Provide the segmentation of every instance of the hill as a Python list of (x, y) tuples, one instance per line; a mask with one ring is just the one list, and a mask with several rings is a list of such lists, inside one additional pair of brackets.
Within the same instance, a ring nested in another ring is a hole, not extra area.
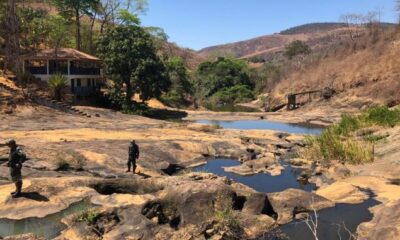
[[(349, 34), (348, 27), (343, 23), (312, 23), (294, 27), (275, 34), (262, 36), (244, 41), (209, 47), (203, 49), (197, 52), (203, 57), (216, 56), (232, 56), (245, 59), (256, 57), (262, 58), (267, 61), (279, 59), (284, 48), (288, 44), (296, 40), (300, 40), (305, 42), (313, 49), (319, 49), (324, 48), (332, 44), (332, 41), (341, 41), (340, 39), (345, 38)], [(381, 25), (385, 27), (388, 26), (392, 26), (392, 24), (382, 23)]]
[(346, 27), (346, 23), (309, 23), (311, 24), (306, 24), (294, 27), (281, 31), (280, 34), (285, 35), (301, 34), (312, 33), (321, 32), (325, 32), (333, 30), (340, 28)]
[(255, 38), (243, 41), (221, 45), (214, 46), (205, 48), (197, 52), (202, 56), (225, 55), (230, 55), (241, 58), (247, 58), (257, 56), (267, 58), (269, 54), (280, 51), (289, 43), (296, 40), (309, 41), (315, 41), (316, 39), (325, 37), (335, 31), (342, 30), (346, 27), (341, 23), (313, 23), (295, 27), (285, 30), (280, 33), (262, 36)]

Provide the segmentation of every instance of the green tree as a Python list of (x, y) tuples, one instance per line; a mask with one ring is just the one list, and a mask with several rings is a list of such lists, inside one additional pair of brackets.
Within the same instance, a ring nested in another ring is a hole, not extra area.
[(302, 41), (298, 40), (291, 42), (290, 44), (285, 47), (285, 51), (284, 53), (287, 58), (292, 59), (296, 56), (301, 55), (307, 55), (311, 53), (311, 49), (310, 48), (307, 44)]
[(150, 35), (142, 28), (136, 25), (121, 25), (112, 29), (99, 39), (97, 51), (99, 56), (105, 65), (106, 73), (111, 76), (113, 80), (112, 93), (114, 101), (122, 106), (126, 110), (130, 108), (132, 104), (132, 97), (135, 92), (140, 93), (142, 102), (152, 97), (158, 97), (162, 91), (168, 89), (169, 81), (165, 73), (165, 68), (161, 61), (157, 55)]
[(184, 62), (181, 57), (175, 57), (170, 59), (166, 63), (166, 67), (169, 78), (171, 82), (171, 86), (168, 92), (163, 95), (161, 99), (166, 104), (176, 107), (178, 107), (187, 103), (186, 98), (193, 93), (192, 86), (188, 72)]
[(61, 16), (62, 16), (68, 21), (72, 19), (74, 20), (76, 27), (76, 49), (80, 50), (82, 46), (81, 35), (81, 17), (85, 15), (88, 16), (93, 16), (94, 12), (94, 6), (97, 6), (99, 4), (99, 0), (53, 0), (55, 5), (57, 8)]

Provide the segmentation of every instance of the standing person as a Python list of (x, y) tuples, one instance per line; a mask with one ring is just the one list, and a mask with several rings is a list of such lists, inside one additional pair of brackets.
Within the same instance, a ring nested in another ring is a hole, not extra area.
[(7, 165), (9, 167), (11, 180), (15, 184), (16, 188), (16, 191), (11, 193), (11, 194), (13, 198), (17, 198), (21, 196), (22, 186), (23, 184), (22, 179), (22, 175), (21, 171), (22, 167), (22, 163), (26, 160), (26, 156), (23, 151), (21, 147), (18, 146), (15, 140), (10, 140), (5, 144), (0, 144), (3, 146), (8, 146), (10, 150)]
[(128, 164), (128, 170), (125, 172), (130, 172), (132, 165), (132, 170), (134, 175), (135, 174), (136, 166), (136, 161), (139, 157), (139, 148), (135, 141), (136, 140), (132, 140), (129, 147), (129, 150), (128, 155), (129, 153), (128, 161), (127, 166)]

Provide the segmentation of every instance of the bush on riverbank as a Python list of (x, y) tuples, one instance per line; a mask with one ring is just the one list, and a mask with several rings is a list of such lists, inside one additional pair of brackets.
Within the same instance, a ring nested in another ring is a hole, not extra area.
[(370, 162), (374, 160), (374, 144), (379, 141), (389, 136), (385, 135), (373, 135), (373, 132), (366, 131), (364, 134), (356, 134), (362, 129), (375, 126), (388, 127), (393, 127), (400, 124), (400, 110), (396, 109), (390, 109), (387, 107), (376, 107), (366, 111), (359, 115), (343, 115), (340, 122), (327, 128), (320, 136), (310, 136), (306, 138), (306, 141), (308, 146), (303, 152), (303, 156), (308, 159), (315, 161), (325, 161), (338, 160), (352, 164), (360, 164)]

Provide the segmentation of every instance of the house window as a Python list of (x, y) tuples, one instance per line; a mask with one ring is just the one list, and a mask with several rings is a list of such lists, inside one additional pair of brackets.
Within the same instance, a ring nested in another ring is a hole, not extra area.
[(66, 75), (68, 74), (68, 61), (64, 60), (50, 60), (49, 62), (49, 66), (50, 74), (56, 74), (58, 73)]
[(91, 87), (92, 83), (92, 79), (87, 79), (87, 86), (90, 87)]
[(81, 87), (81, 79), (77, 79), (77, 87)]
[(26, 61), (25, 64), (25, 71), (29, 72), (32, 74), (47, 74), (47, 61), (33, 60), (29, 61)]

